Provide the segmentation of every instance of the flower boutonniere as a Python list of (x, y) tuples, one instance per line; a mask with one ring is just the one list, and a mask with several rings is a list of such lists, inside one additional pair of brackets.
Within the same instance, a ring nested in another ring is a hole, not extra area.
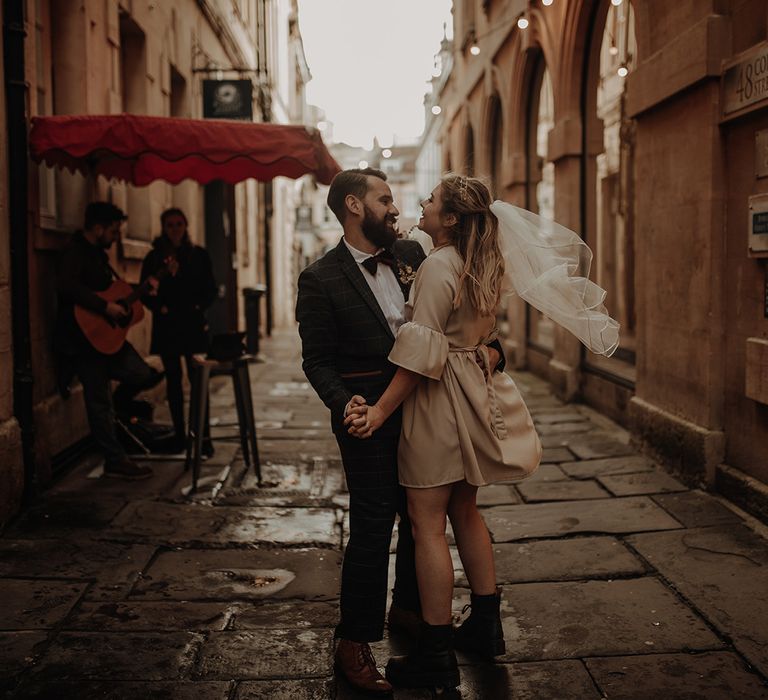
[(416, 272), (411, 265), (406, 264), (398, 260), (397, 266), (398, 272), (398, 278), (401, 284), (406, 286), (411, 284), (415, 278)]

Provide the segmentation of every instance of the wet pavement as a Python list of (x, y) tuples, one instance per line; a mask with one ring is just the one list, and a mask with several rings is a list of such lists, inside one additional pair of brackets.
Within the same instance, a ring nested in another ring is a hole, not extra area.
[[(347, 503), (337, 449), (328, 427), (327, 412), (302, 376), (297, 335), (283, 332), (264, 344), (266, 361), (250, 366), (265, 484), (261, 489), (240, 459), (236, 442), (218, 442), (215, 456), (204, 465), (199, 493), (189, 494), (190, 477), (179, 460), (157, 461), (153, 479), (132, 484), (102, 478), (98, 460), (85, 460), (7, 528), (0, 538), (0, 694), (7, 698), (221, 700), (358, 698), (332, 671), (332, 634), (336, 622), (341, 551), (347, 534)], [(514, 486), (500, 485), (480, 490), (480, 502), (493, 537), (499, 579), (504, 587), (503, 611), (508, 653), (492, 665), (461, 654), (462, 698), (484, 700), (614, 699), (712, 700), (768, 698), (768, 544), (766, 528), (710, 494), (686, 487), (634, 450), (625, 431), (585, 406), (561, 404), (541, 380), (524, 373), (514, 375), (530, 407), (545, 446), (544, 463), (533, 477)], [(211, 413), (222, 425), (235, 419), (234, 400), (228, 383), (218, 379)], [(407, 651), (409, 639), (387, 638), (373, 647), (382, 667), (390, 653)], [(468, 599), (467, 582), (456, 555), (456, 614)], [(398, 700), (430, 697), (430, 692), (397, 691)], [(232, 431), (218, 424), (213, 435)]]

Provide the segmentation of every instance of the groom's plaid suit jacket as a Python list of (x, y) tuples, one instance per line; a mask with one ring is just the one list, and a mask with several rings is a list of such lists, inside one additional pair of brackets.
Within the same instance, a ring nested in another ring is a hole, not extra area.
[[(383, 313), (360, 269), (342, 239), (336, 247), (304, 270), (299, 277), (296, 315), (303, 346), (303, 370), (321, 399), (330, 410), (333, 430), (342, 429), (343, 410), (352, 395), (360, 393), (372, 402), (387, 385), (396, 368), (387, 359), (394, 342), (394, 337)], [(413, 240), (396, 240), (391, 249), (398, 263), (393, 269), (406, 299), (412, 282), (404, 284), (399, 277), (407, 277), (407, 266), (414, 272), (425, 258), (421, 245)]]

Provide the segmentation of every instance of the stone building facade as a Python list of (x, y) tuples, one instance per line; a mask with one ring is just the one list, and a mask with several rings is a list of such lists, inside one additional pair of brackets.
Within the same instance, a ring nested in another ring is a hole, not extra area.
[(548, 377), (563, 398), (581, 398), (624, 424), (652, 451), (693, 480), (714, 485), (758, 511), (768, 477), (768, 250), (763, 224), (768, 178), (768, 6), (760, 0), (552, 0), (453, 0), (454, 44), (452, 69), (440, 92), (442, 167), (488, 177), (498, 197), (549, 216), (580, 233), (594, 251), (593, 278), (608, 291), (608, 308), (622, 325), (622, 346), (610, 360), (586, 353), (575, 339), (517, 300), (507, 309), (506, 342), (512, 363)]
[[(242, 289), (262, 283), (270, 287), (261, 320), (265, 330), (292, 317), (293, 293), (284, 280), (293, 276), (293, 182), (200, 185), (189, 180), (174, 186), (160, 181), (142, 188), (35, 165), (27, 156), (8, 152), (14, 137), (4, 123), (0, 143), (0, 487), (0, 524), (18, 510), (25, 490), (30, 495), (44, 486), (56, 469), (89, 433), (79, 387), (64, 400), (58, 390), (51, 336), (56, 310), (55, 263), (70, 234), (81, 226), (85, 204), (98, 198), (113, 201), (129, 213), (121, 241), (111, 252), (113, 267), (130, 282), (138, 278), (140, 264), (159, 231), (159, 215), (167, 206), (180, 206), (188, 215), (192, 240), (210, 249), (221, 293), (211, 312), (211, 328), (220, 331), (244, 327)], [(295, 0), (23, 0), (5, 5), (18, 7), (18, 16), (4, 19), (3, 43), (14, 47), (14, 68), (22, 71), (21, 81), (6, 68), (0, 118), (28, 128), (35, 115), (130, 113), (203, 118), (203, 80), (247, 80), (252, 84), (254, 121), (304, 122), (304, 84), (310, 77), (303, 55)], [(18, 270), (28, 273), (29, 286), (13, 285), (9, 269), (10, 253), (27, 258)], [(148, 351), (149, 321), (132, 328), (129, 338), (143, 354)], [(22, 106), (5, 107), (5, 96), (21, 94)]]

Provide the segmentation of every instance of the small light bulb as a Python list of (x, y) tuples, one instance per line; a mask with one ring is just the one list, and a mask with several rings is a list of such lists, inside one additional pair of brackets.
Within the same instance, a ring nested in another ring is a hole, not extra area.
[(611, 0), (612, 5), (614, 6), (618, 6), (622, 4), (622, 0)]
[(434, 105), (431, 109), (432, 114), (434, 115), (438, 115), (440, 114), (442, 110), (440, 106), (438, 105)]
[(628, 70), (626, 66), (620, 66), (617, 72), (619, 76), (623, 78), (627, 76), (629, 71)]
[(545, 6), (549, 6), (552, 5), (554, 0), (542, 0), (542, 4)]
[(526, 29), (529, 25), (529, 21), (526, 18), (522, 17), (518, 19), (517, 24), (518, 28), (522, 29)]
[(470, 48), (470, 53), (474, 56), (476, 56), (480, 54), (480, 48), (477, 44), (473, 44)]
[(386, 159), (386, 158), (390, 158), (392, 156), (392, 152), (391, 150), (387, 148), (382, 151), (382, 157)]
[(616, 46), (612, 46), (609, 48), (609, 52), (611, 56), (616, 56), (618, 53), (619, 52), (617, 47)]
[(361, 160), (360, 162), (359, 160), (358, 166), (360, 169), (364, 169), (368, 167), (369, 163), (365, 160)]

